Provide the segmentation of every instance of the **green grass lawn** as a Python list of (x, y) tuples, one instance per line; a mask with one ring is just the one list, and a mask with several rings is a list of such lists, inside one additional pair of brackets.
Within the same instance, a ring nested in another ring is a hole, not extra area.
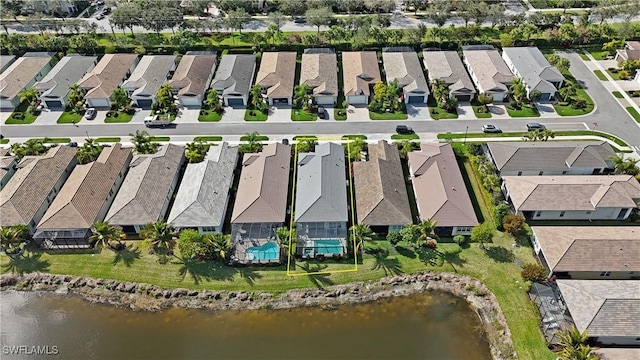
[(194, 138), (194, 141), (215, 142), (213, 141), (222, 141), (222, 136), (198, 136)]
[(590, 61), (590, 59), (587, 55), (582, 52), (580, 52), (578, 53), (582, 60), (585, 61)]
[[(22, 102), (14, 111), (11, 115), (5, 122), (5, 124), (32, 124), (38, 116), (34, 115), (27, 112), (29, 105), (27, 102)], [(17, 119), (12, 116), (17, 113), (22, 113), (24, 117), (21, 119)]]
[(475, 115), (478, 118), (490, 118), (493, 116), (492, 115), (489, 111), (485, 112), (480, 112), (481, 109), (484, 109), (484, 106), (480, 103), (474, 98), (471, 102), (472, 107)]
[(8, 144), (10, 140), (11, 139), (5, 138), (1, 139), (0, 140), (0, 144)]
[(47, 137), (43, 138), (39, 138), (44, 142), (42, 143), (51, 144), (62, 144), (71, 142), (71, 139), (69, 138), (50, 138)]
[(291, 114), (290, 116), (292, 121), (316, 121), (319, 115), (315, 112), (307, 112), (300, 108), (295, 108), (295, 107), (291, 109)]
[(613, 91), (612, 93), (614, 97), (619, 98), (623, 98), (624, 96), (618, 91)]
[(516, 109), (512, 109), (508, 106), (505, 106), (509, 116), (514, 117), (538, 117), (541, 115), (540, 114), (536, 107), (532, 105), (533, 106), (522, 105), (521, 109), (517, 110)]
[(63, 112), (59, 119), (57, 121), (58, 124), (68, 124), (77, 123), (81, 120), (83, 115), (81, 114), (74, 113), (68, 112), (64, 111), (66, 112)]
[(383, 112), (385, 113), (381, 113), (370, 111), (369, 112), (369, 116), (371, 120), (404, 120), (408, 118), (408, 116), (405, 112), (397, 111), (389, 113)]
[(395, 134), (391, 135), (391, 139), (396, 140), (410, 140), (419, 139), (419, 135), (418, 135), (414, 133), (412, 134)]
[(343, 135), (341, 138), (341, 140), (354, 140), (359, 138), (360, 139), (365, 140), (368, 138), (364, 135), (358, 134), (351, 134), (349, 135)]
[(198, 119), (199, 122), (219, 122), (222, 118), (224, 114), (225, 113), (220, 113), (203, 108), (200, 112)]
[(293, 137), (293, 140), (299, 141), (306, 140), (318, 140), (318, 137), (314, 135), (298, 135)]
[(602, 51), (601, 47), (600, 49), (589, 50), (589, 52), (593, 57), (596, 60), (601, 61), (599, 60), (604, 60), (603, 54), (607, 54), (605, 56), (609, 53)]
[(151, 141), (158, 142), (168, 142), (170, 141), (170, 137), (166, 136), (151, 136), (150, 139)]
[(640, 123), (640, 115), (636, 110), (634, 107), (628, 106), (630, 107), (626, 107), (627, 110), (630, 114), (635, 120), (636, 122)]
[[(258, 141), (267, 141), (269, 140), (268, 136), (260, 135), (261, 136), (257, 136), (255, 140)], [(240, 141), (247, 141), (249, 140), (249, 136), (248, 135), (244, 135), (240, 137)]]
[(604, 74), (603, 74), (601, 70), (594, 70), (594, 73), (598, 79), (602, 81), (606, 81), (608, 80)]
[(95, 139), (95, 142), (102, 143), (116, 143), (121, 141), (121, 138), (119, 137), (101, 137)]
[[(347, 113), (346, 109), (344, 109), (334, 108), (334, 119), (337, 121), (343, 121), (347, 120)], [(342, 115), (340, 115), (340, 112), (342, 112)]]
[(244, 120), (247, 121), (266, 121), (268, 117), (268, 114), (263, 113), (259, 111), (247, 109), (245, 113)]
[(581, 88), (577, 90), (577, 94), (581, 97), (586, 100), (587, 106), (583, 109), (577, 109), (568, 104), (563, 102), (559, 102), (553, 105), (556, 112), (561, 116), (575, 116), (584, 115), (592, 112), (594, 108), (594, 102), (586, 92), (585, 90)]
[[(467, 133), (466, 135), (463, 133), (441, 133), (437, 135), (437, 139), (462, 139), (466, 137), (467, 139), (478, 138), (507, 137), (522, 137), (528, 132), (505, 132), (496, 134), (480, 133)], [(621, 139), (612, 135), (598, 131), (584, 130), (568, 130), (566, 131), (554, 131), (556, 138), (559, 136), (575, 136), (586, 135), (599, 136), (610, 140), (620, 146), (626, 147), (630, 146)]]
[(432, 119), (436, 120), (445, 119), (457, 119), (459, 114), (455, 113), (449, 112), (439, 107), (433, 106), (429, 106), (430, 114), (432, 118)]
[(107, 123), (126, 123), (130, 122), (133, 116), (133, 114), (127, 114), (123, 112), (118, 112), (118, 116), (116, 117), (106, 117), (104, 122)]
[[(606, 69), (607, 73), (614, 79), (612, 80), (622, 80), (619, 77), (619, 71), (614, 71), (616, 72)], [(598, 71), (600, 70), (595, 70)]]

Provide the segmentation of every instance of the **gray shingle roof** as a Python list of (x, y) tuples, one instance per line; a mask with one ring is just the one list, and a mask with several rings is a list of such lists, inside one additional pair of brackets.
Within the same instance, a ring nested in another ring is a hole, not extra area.
[(27, 156), (22, 159), (15, 174), (0, 193), (0, 226), (8, 226), (20, 224), (28, 224), (32, 220), (60, 179), (67, 176), (64, 171), (71, 163), (76, 164), (76, 149), (65, 146), (58, 146), (51, 149), (43, 156)]
[(406, 97), (411, 92), (422, 93), (425, 95), (429, 95), (429, 88), (417, 55), (415, 51), (389, 52), (393, 49), (387, 49), (388, 51), (383, 50), (382, 54), (387, 83), (397, 79), (399, 85), (402, 89)]
[(13, 55), (0, 55), (0, 73), (3, 71), (15, 61), (16, 57)]
[(506, 55), (511, 61), (513, 65), (526, 84), (533, 89), (554, 91), (556, 90), (555, 86), (550, 82), (559, 82), (564, 80), (564, 77), (558, 69), (550, 65), (547, 60), (537, 47), (505, 47), (503, 50), (503, 55)]
[(295, 221), (299, 223), (304, 222), (346, 222), (348, 219), (346, 177), (344, 149), (341, 144), (331, 143), (318, 144), (314, 153), (299, 153), (297, 160), (298, 165), (296, 187)]
[(412, 172), (413, 184), (415, 195), (421, 218), (424, 220), (428, 219), (437, 221), (437, 226), (443, 227), (462, 226), (474, 226), (478, 224), (477, 218), (453, 151), (450, 144), (425, 143), (421, 145), (420, 151), (414, 151), (409, 153), (408, 163)]
[(215, 227), (223, 224), (229, 192), (233, 181), (233, 173), (238, 157), (238, 148), (230, 146), (225, 142), (217, 146), (211, 146), (204, 161), (199, 163), (188, 164), (167, 221), (178, 227)]
[(353, 170), (357, 218), (358, 222), (367, 224), (371, 226), (402, 225), (412, 223), (412, 216), (402, 168), (396, 144), (389, 144), (381, 139), (377, 144), (368, 144), (369, 160), (364, 162), (353, 162)]
[(38, 82), (34, 84), (34, 88), (38, 89), (42, 93), (41, 97), (47, 97), (64, 98), (70, 91), (69, 87), (77, 83), (96, 63), (97, 57), (82, 56), (75, 54), (71, 54), (62, 58), (44, 78)]
[(162, 212), (164, 205), (174, 194), (170, 193), (172, 183), (184, 158), (184, 148), (173, 144), (164, 145), (154, 154), (147, 155), (139, 154), (134, 156), (129, 166), (129, 170), (113, 203), (106, 216), (105, 220), (114, 225), (142, 225), (164, 219), (165, 213)]
[(47, 53), (28, 53), (13, 62), (0, 76), (0, 96), (4, 98), (11, 99), (15, 98), (36, 75), (44, 68), (48, 65), (51, 60), (51, 55)]
[(543, 170), (567, 170), (573, 167), (580, 168), (612, 168), (613, 164), (610, 157), (616, 155), (607, 141), (594, 142), (562, 142), (491, 142), (487, 144), (498, 171)]
[(244, 96), (248, 96), (252, 84), (256, 63), (256, 59), (254, 55), (250, 54), (227, 54), (222, 57), (215, 76), (210, 87), (222, 92), (221, 94), (224, 96), (232, 94)]
[(133, 90), (132, 96), (140, 94), (148, 94), (154, 97), (161, 87), (167, 80), (167, 76), (169, 72), (175, 64), (176, 56), (172, 55), (148, 55), (143, 56), (128, 80), (123, 83), (122, 87), (128, 90)]
[(640, 337), (640, 281), (624, 280), (556, 280), (564, 300), (578, 330), (582, 332), (586, 330), (591, 337), (610, 336), (617, 336)]
[(457, 52), (455, 51), (423, 51), (423, 62), (428, 72), (429, 80), (440, 79), (448, 86), (451, 93), (456, 94), (475, 94), (475, 88), (473, 83)]

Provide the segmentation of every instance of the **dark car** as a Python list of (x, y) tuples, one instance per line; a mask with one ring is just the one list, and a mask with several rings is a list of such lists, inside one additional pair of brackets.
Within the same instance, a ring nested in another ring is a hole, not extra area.
[(77, 142), (70, 142), (66, 145), (69, 147), (77, 148), (78, 146)]
[(533, 122), (535, 123), (527, 123), (526, 126), (528, 131), (541, 131), (546, 129), (545, 125), (539, 124), (541, 123), (537, 123)]
[(490, 124), (486, 124), (482, 126), (482, 129), (484, 133), (501, 133), (502, 131), (500, 128), (494, 125)]
[(105, 7), (102, 9), (102, 13), (106, 15), (110, 14), (111, 12), (111, 7)]
[(317, 111), (318, 117), (321, 119), (325, 119), (326, 117), (326, 111), (324, 107), (320, 106), (318, 106)]
[(412, 128), (405, 125), (397, 125), (396, 128), (396, 133), (401, 134), (413, 134), (414, 132)]
[(306, 23), (306, 19), (303, 17), (298, 17), (294, 18), (293, 22), (299, 24), (301, 24)]

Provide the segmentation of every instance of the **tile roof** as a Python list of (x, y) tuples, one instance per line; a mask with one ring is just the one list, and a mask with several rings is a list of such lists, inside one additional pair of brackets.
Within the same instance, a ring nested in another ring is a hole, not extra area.
[(627, 175), (608, 176), (604, 175), (581, 175), (561, 176), (504, 176), (503, 180), (515, 209), (520, 211), (553, 210), (559, 211), (566, 210), (578, 210), (591, 211), (601, 207), (608, 207), (635, 208), (640, 197), (640, 184), (633, 176)]
[(23, 56), (15, 60), (0, 76), (0, 97), (8, 99), (14, 99), (27, 85), (51, 60), (51, 55), (44, 53), (30, 53), (34, 56), (28, 56), (29, 52)]
[(227, 54), (222, 57), (215, 75), (210, 87), (222, 91), (221, 96), (234, 95), (248, 96), (252, 85), (254, 72), (256, 65), (256, 57), (252, 54)]
[(569, 141), (550, 141), (548, 142), (491, 142), (487, 144), (498, 171), (535, 170), (567, 170), (571, 168), (613, 168), (613, 164), (610, 158), (616, 154), (606, 141), (573, 142)]
[(173, 196), (171, 187), (174, 179), (184, 159), (184, 148), (177, 145), (170, 144), (162, 146), (155, 154), (136, 154), (129, 165), (129, 170), (104, 220), (114, 225), (142, 225), (164, 219), (165, 215), (162, 211), (167, 200)]
[(262, 52), (260, 68), (257, 75), (255, 83), (267, 88), (267, 96), (273, 98), (293, 97), (296, 63), (296, 52)]
[(313, 88), (313, 96), (320, 96), (325, 95), (328, 96), (338, 96), (337, 61), (336, 53), (330, 52), (316, 52), (315, 49), (306, 49), (302, 56), (301, 71), (299, 83), (308, 85)]
[(452, 148), (450, 144), (424, 143), (419, 151), (413, 151), (408, 154), (408, 162), (411, 170), (416, 199), (421, 219), (437, 220), (437, 226), (443, 227), (460, 226), (474, 226), (479, 224)]
[(15, 61), (16, 57), (17, 56), (11, 55), (0, 55), (0, 72), (1, 72), (12, 63)]
[(561, 72), (555, 67), (550, 65), (548, 61), (537, 47), (505, 47), (503, 50), (503, 55), (506, 55), (511, 61), (516, 70), (530, 89), (546, 90), (556, 92), (556, 87), (550, 82), (559, 82), (565, 79)]
[(62, 58), (45, 77), (32, 86), (42, 92), (41, 97), (64, 98), (70, 91), (69, 87), (77, 83), (96, 63), (98, 57), (84, 56), (76, 54), (71, 54)]
[(96, 161), (87, 164), (77, 165), (38, 225), (38, 230), (59, 229), (89, 229), (94, 222), (103, 220), (99, 218), (100, 212), (112, 188), (118, 179), (120, 171), (128, 165), (131, 158), (131, 148), (121, 148), (121, 144), (118, 143), (110, 147), (105, 147)]
[(474, 73), (483, 91), (499, 91), (508, 92), (508, 87), (515, 78), (505, 62), (497, 50), (493, 49), (489, 50), (463, 46), (463, 55), (469, 65)]
[(96, 66), (79, 81), (79, 86), (84, 89), (89, 89), (85, 96), (85, 99), (91, 99), (110, 98), (111, 94), (121, 83), (126, 76), (128, 71), (138, 59), (138, 55), (134, 54), (105, 54)]
[(371, 92), (370, 87), (381, 80), (376, 52), (372, 51), (363, 51), (359, 52), (342, 52), (343, 78), (343, 88), (345, 96), (362, 95), (370, 96)]
[(640, 337), (640, 281), (624, 280), (564, 280), (556, 280), (564, 300), (578, 330), (582, 332), (587, 331), (590, 337), (615, 336)]
[(216, 62), (217, 58), (215, 53), (205, 54), (195, 54), (191, 55), (188, 53), (182, 57), (170, 82), (171, 86), (176, 89), (179, 96), (186, 94), (194, 94), (198, 96), (203, 96), (205, 92), (209, 87), (208, 81), (211, 75), (214, 71), (216, 67)]
[(394, 225), (402, 225), (412, 223), (412, 216), (402, 168), (396, 143), (390, 144), (381, 139), (377, 144), (368, 144), (369, 161), (353, 162), (353, 170), (355, 194), (357, 217), (358, 222), (367, 224), (371, 226)]
[(288, 199), (288, 189), (291, 154), (291, 146), (278, 143), (273, 143), (264, 147), (261, 153), (247, 153), (243, 155), (241, 177), (239, 182), (237, 194), (231, 219), (231, 223), (281, 223), (285, 221)]
[(345, 164), (345, 155), (343, 146), (335, 143), (323, 143), (316, 146), (315, 153), (299, 153), (297, 159), (297, 170), (295, 212), (295, 221), (299, 223), (306, 222), (348, 222), (346, 175)]
[(69, 165), (77, 162), (75, 156), (77, 149), (66, 146), (58, 146), (49, 150), (44, 156), (25, 156), (18, 165), (18, 169), (14, 175), (0, 193), (0, 226), (10, 226), (20, 224), (28, 224), (32, 220), (60, 179), (66, 176), (64, 172)]
[(450, 92), (455, 93), (475, 94), (475, 88), (473, 83), (457, 52), (455, 51), (423, 51), (423, 63), (428, 72), (429, 80), (439, 79), (443, 80), (445, 84), (449, 86)]
[(640, 348), (601, 348), (594, 350), (594, 353), (599, 356), (599, 360), (635, 360), (640, 359)]
[(0, 148), (0, 178), (4, 177), (8, 172), (9, 170), (9, 166), (11, 166), (15, 161), (15, 156), (9, 154), (8, 149), (2, 148)]
[(414, 50), (408, 51), (393, 51), (393, 49), (383, 49), (382, 55), (386, 78), (388, 83), (396, 79), (400, 87), (402, 87), (405, 96), (409, 93), (414, 92), (423, 93), (427, 95), (430, 93), (426, 78), (417, 55)]
[(122, 84), (123, 88), (133, 91), (132, 96), (143, 94), (147, 94), (155, 97), (156, 94), (167, 80), (168, 72), (174, 67), (176, 60), (176, 56), (172, 55), (145, 55), (140, 61), (127, 81)]
[(232, 184), (234, 171), (238, 157), (238, 147), (230, 147), (228, 143), (224, 142), (217, 146), (211, 146), (203, 162), (188, 164), (167, 221), (178, 227), (192, 227), (205, 226), (209, 227), (222, 226), (227, 208), (227, 201)]
[(620, 55), (623, 59), (628, 60), (635, 60), (640, 59), (640, 41), (626, 41), (626, 43), (624, 49), (620, 49), (616, 50), (619, 56)]
[(551, 270), (556, 272), (571, 271), (599, 272), (604, 271), (636, 271), (640, 273), (640, 229), (636, 227), (616, 226), (535, 226), (531, 228), (541, 248), (547, 263)]

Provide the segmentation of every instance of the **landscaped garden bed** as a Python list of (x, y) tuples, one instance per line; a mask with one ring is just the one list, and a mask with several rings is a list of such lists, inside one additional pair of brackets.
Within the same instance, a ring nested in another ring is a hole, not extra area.
[(198, 117), (198, 121), (203, 122), (217, 122), (221, 120), (224, 114), (224, 112), (218, 112), (213, 110), (208, 106), (203, 106), (200, 112)]
[(40, 113), (40, 111), (36, 111), (35, 113), (31, 113), (28, 111), (30, 107), (28, 101), (23, 101), (14, 111), (5, 122), (5, 124), (32, 124)]

